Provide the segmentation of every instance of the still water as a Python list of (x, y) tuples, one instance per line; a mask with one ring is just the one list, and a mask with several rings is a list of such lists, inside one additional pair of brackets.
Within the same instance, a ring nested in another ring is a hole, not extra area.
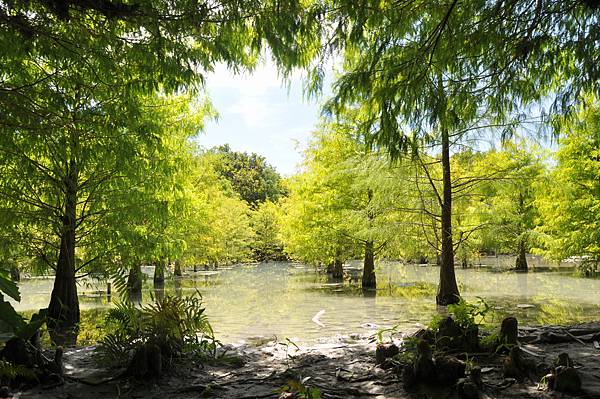
[[(354, 262), (346, 269), (349, 276), (341, 283), (329, 280), (327, 276), (316, 272), (312, 267), (290, 263), (268, 263), (236, 266), (215, 271), (189, 271), (180, 279), (167, 278), (165, 291), (178, 295), (189, 295), (197, 290), (203, 295), (206, 311), (219, 339), (223, 342), (235, 342), (259, 337), (308, 341), (337, 334), (368, 333), (378, 329), (397, 325), (406, 330), (417, 329), (420, 323), (425, 324), (440, 310), (435, 307), (435, 288), (440, 270), (434, 266), (405, 265), (398, 263), (384, 263), (377, 267), (378, 291), (363, 293), (360, 289), (360, 263)], [(470, 302), (482, 296), (497, 312), (487, 320), (492, 323), (505, 314), (515, 314), (522, 324), (565, 323), (600, 320), (600, 280), (572, 277), (572, 269), (550, 270), (522, 273), (506, 272), (489, 266), (456, 270), (461, 293)], [(28, 311), (47, 306), (53, 282), (52, 278), (25, 279), (19, 284), (23, 300), (15, 305), (18, 311)], [(106, 282), (87, 280), (80, 284), (81, 311), (106, 308), (119, 297), (106, 298)], [(144, 302), (164, 292), (152, 290), (151, 268), (147, 268), (148, 277), (145, 283)], [(101, 312), (95, 311), (93, 317), (101, 321)], [(321, 326), (312, 320), (318, 312)]]

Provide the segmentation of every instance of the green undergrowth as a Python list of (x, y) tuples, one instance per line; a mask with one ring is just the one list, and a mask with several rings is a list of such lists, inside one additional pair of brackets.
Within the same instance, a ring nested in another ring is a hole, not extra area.
[[(398, 285), (390, 288), (390, 296), (395, 297), (399, 297), (407, 299), (415, 298), (430, 297), (435, 296), (437, 289), (437, 285), (432, 283), (424, 282), (416, 282), (403, 285)], [(385, 289), (381, 291), (385, 292)]]
[(192, 354), (202, 357), (216, 357), (219, 343), (214, 336), (212, 328), (204, 311), (201, 294), (185, 297), (179, 297), (168, 295), (153, 303), (137, 306), (129, 302), (121, 302), (107, 312), (105, 319), (105, 334), (98, 340), (97, 355), (103, 362), (122, 364), (126, 362), (131, 353), (147, 345), (154, 345), (159, 348), (164, 359), (170, 359), (180, 357), (185, 354)]

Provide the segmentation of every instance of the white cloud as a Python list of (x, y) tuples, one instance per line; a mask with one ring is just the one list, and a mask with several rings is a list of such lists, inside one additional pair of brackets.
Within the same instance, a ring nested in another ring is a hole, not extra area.
[(285, 105), (273, 102), (266, 96), (246, 96), (240, 98), (223, 112), (224, 117), (228, 114), (240, 116), (248, 127), (255, 128), (264, 128), (276, 125), (281, 122), (283, 113), (285, 109)]
[(206, 80), (208, 93), (219, 113), (219, 122), (208, 124), (205, 136), (199, 139), (200, 143), (207, 147), (229, 143), (234, 150), (255, 152), (262, 155), (282, 173), (288, 175), (293, 173), (301, 159), (300, 150), (306, 147), (310, 135), (319, 119), (319, 108), (313, 101), (306, 102), (302, 95), (302, 73), (293, 73), (288, 82), (284, 82), (272, 61), (268, 60), (256, 66), (255, 71), (235, 74), (223, 64), (216, 65), (214, 72), (207, 75)]
[[(234, 74), (225, 64), (218, 64), (213, 72), (207, 75), (207, 85), (209, 89), (230, 89), (238, 91), (241, 96), (258, 96), (265, 95), (271, 89), (276, 89), (285, 88), (286, 84), (280, 75), (275, 64), (269, 59), (263, 59), (252, 72), (243, 71), (238, 74)], [(294, 72), (290, 78), (291, 81), (302, 81), (302, 74), (299, 72)]]

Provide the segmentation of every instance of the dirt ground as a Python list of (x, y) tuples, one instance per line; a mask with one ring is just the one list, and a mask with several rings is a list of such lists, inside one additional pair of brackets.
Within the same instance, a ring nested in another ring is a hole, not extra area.
[[(209, 365), (190, 361), (175, 365), (159, 380), (142, 382), (123, 379), (105, 381), (120, 372), (114, 370), (108, 371), (98, 368), (92, 356), (93, 348), (88, 347), (65, 351), (64, 363), (67, 377), (64, 385), (53, 387), (38, 388), (15, 394), (15, 398), (40, 399), (44, 398), (75, 399), (103, 398), (186, 399), (206, 397), (211, 398), (245, 399), (258, 398), (278, 398), (283, 387), (291, 381), (303, 381), (303, 386), (318, 388), (323, 398), (458, 398), (453, 390), (431, 386), (417, 394), (406, 393), (397, 372), (392, 369), (384, 370), (375, 365), (375, 343), (371, 343), (368, 336), (355, 335), (324, 339), (317, 343), (298, 347), (289, 342), (266, 341), (252, 346), (248, 345), (228, 348), (230, 354), (234, 354), (244, 362), (234, 365)], [(549, 344), (522, 343), (521, 347), (536, 363), (551, 365), (560, 352), (568, 352), (582, 378), (583, 392), (577, 398), (600, 398), (600, 349), (596, 349), (594, 344), (576, 340), (568, 343)], [(538, 381), (527, 381), (520, 383), (502, 376), (502, 356), (476, 355), (469, 358), (481, 366), (484, 386), (479, 398), (569, 398), (573, 396), (543, 390)], [(531, 337), (535, 330), (520, 331), (520, 335)]]

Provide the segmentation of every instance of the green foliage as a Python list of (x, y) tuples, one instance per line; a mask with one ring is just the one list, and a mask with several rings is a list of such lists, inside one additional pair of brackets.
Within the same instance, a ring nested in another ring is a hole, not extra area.
[(192, 182), (190, 187), (192, 200), (190, 210), (186, 217), (186, 223), (182, 228), (184, 232), (185, 249), (182, 255), (182, 259), (185, 264), (211, 264), (215, 265), (249, 261), (252, 257), (251, 248), (256, 236), (251, 224), (253, 213), (250, 207), (233, 189), (230, 182), (221, 176), (216, 170), (214, 154), (201, 152), (194, 157), (192, 167), (188, 174)]
[(304, 172), (288, 180), (290, 193), (288, 198), (281, 201), (282, 213), (282, 236), (286, 252), (292, 257), (308, 263), (327, 264), (362, 255), (364, 244), (369, 241), (374, 242), (379, 256), (402, 257), (425, 252), (422, 238), (417, 240), (417, 232), (421, 229), (416, 222), (418, 212), (410, 213), (417, 208), (418, 197), (412, 183), (407, 178), (410, 173), (410, 164), (392, 165), (384, 152), (368, 151), (363, 142), (358, 138), (356, 129), (350, 119), (334, 123), (323, 123), (319, 130), (315, 132), (309, 146), (304, 155)]
[(485, 322), (488, 315), (493, 308), (482, 298), (478, 297), (476, 303), (470, 303), (461, 298), (457, 304), (448, 305), (448, 311), (459, 326), (467, 330), (479, 326)]
[(538, 229), (544, 240), (543, 253), (551, 258), (559, 260), (572, 256), (578, 256), (590, 263), (598, 262), (600, 258), (600, 136), (600, 106), (595, 101), (587, 108), (583, 107), (576, 118), (563, 120), (561, 126), (561, 138), (556, 156), (557, 163), (548, 180), (538, 201), (544, 222)]
[(209, 150), (209, 153), (217, 156), (214, 160), (214, 166), (217, 173), (229, 181), (234, 191), (245, 201), (254, 208), (266, 201), (276, 202), (276, 201), (287, 194), (281, 182), (281, 177), (273, 167), (267, 163), (265, 158), (257, 154), (253, 153), (240, 152), (232, 151), (228, 144)]
[(528, 141), (522, 140), (517, 143), (505, 142), (500, 149), (493, 149), (483, 152), (465, 151), (455, 154), (453, 160), (456, 192), (454, 206), (454, 241), (461, 243), (457, 253), (462, 260), (466, 260), (478, 253), (513, 253), (526, 252), (539, 241), (535, 228), (540, 222), (539, 213), (536, 201), (538, 194), (537, 187), (544, 182), (546, 170), (544, 152)]
[(505, 336), (501, 339), (498, 333), (493, 333), (488, 335), (487, 335), (480, 339), (480, 343), (482, 347), (491, 350), (496, 353), (504, 352), (508, 352), (515, 344), (508, 344)]
[(285, 259), (283, 251), (283, 244), (280, 237), (280, 208), (275, 204), (269, 201), (260, 204), (250, 215), (250, 223), (254, 233), (251, 245), (254, 259), (258, 261), (278, 260)]
[(4, 386), (10, 386), (15, 380), (24, 379), (28, 381), (37, 381), (37, 376), (33, 370), (23, 365), (15, 365), (11, 363), (4, 360), (0, 360), (0, 383)]
[[(335, 97), (329, 108), (335, 111), (346, 105), (360, 102), (372, 116), (362, 130), (369, 132), (376, 143), (387, 146), (391, 152), (400, 153), (410, 146), (413, 130), (420, 130), (438, 122), (447, 127), (469, 126), (478, 119), (480, 110), (485, 110), (496, 120), (504, 121), (515, 114), (521, 113), (527, 106), (549, 95), (554, 101), (554, 110), (567, 110), (587, 90), (598, 93), (598, 70), (589, 60), (593, 59), (596, 49), (592, 45), (600, 35), (595, 29), (597, 6), (595, 2), (584, 1), (574, 4), (557, 1), (534, 2), (518, 0), (509, 3), (502, 1), (480, 1), (437, 3), (410, 2), (400, 7), (386, 1), (369, 3), (369, 7), (349, 0), (320, 1), (324, 8), (335, 10), (324, 14), (322, 25), (326, 43), (344, 53), (344, 71), (335, 83)], [(509, 135), (515, 126), (504, 127), (504, 136)]]
[(288, 381), (280, 390), (280, 392), (284, 393), (291, 393), (295, 395), (294, 397), (305, 399), (321, 399), (322, 395), (321, 391), (315, 387), (311, 387), (306, 385), (307, 378), (302, 381), (298, 381), (292, 380)]
[(202, 307), (202, 299), (199, 293), (189, 297), (178, 297), (167, 295), (162, 299), (150, 304), (138, 307), (128, 302), (122, 302), (110, 309), (106, 316), (106, 334), (99, 342), (97, 350), (101, 358), (109, 362), (124, 363), (132, 350), (147, 343), (152, 343), (158, 345), (164, 353), (169, 353), (172, 357), (176, 357), (187, 351), (194, 351), (203, 353), (207, 355), (216, 355), (217, 343), (210, 325)]
[(404, 366), (409, 365), (413, 365), (416, 360), (418, 351), (418, 346), (421, 338), (413, 337), (408, 337), (403, 340), (402, 344), (399, 349), (400, 349), (399, 353), (392, 358), (393, 362), (397, 362)]
[(393, 287), (391, 295), (397, 297), (408, 299), (416, 298), (429, 297), (434, 296), (436, 292), (437, 288), (435, 284), (430, 283), (426, 282), (416, 282), (414, 283), (406, 284), (399, 286)]
[(375, 332), (375, 334), (371, 337), (370, 341), (371, 343), (375, 342), (379, 344), (385, 343), (385, 335), (388, 335), (388, 340), (391, 342), (393, 339), (394, 334), (398, 333), (400, 331), (400, 327), (401, 326), (398, 325), (387, 328), (379, 329)]

